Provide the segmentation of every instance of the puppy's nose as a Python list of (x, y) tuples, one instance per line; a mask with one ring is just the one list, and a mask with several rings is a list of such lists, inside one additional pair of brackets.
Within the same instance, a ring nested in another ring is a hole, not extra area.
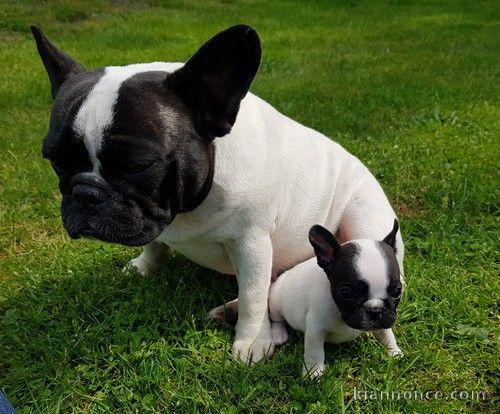
[(365, 301), (364, 306), (366, 310), (366, 311), (370, 317), (374, 318), (378, 318), (385, 306), (384, 302), (381, 300), (375, 299)]
[(110, 187), (108, 183), (101, 177), (97, 174), (92, 172), (83, 172), (75, 175), (71, 180), (70, 185), (72, 188), (72, 194), (75, 199), (81, 203), (86, 204), (98, 204), (104, 201), (109, 197)]
[(381, 308), (367, 308), (367, 313), (368, 313), (370, 317), (374, 318), (378, 318), (378, 317), (381, 313), (383, 309)]

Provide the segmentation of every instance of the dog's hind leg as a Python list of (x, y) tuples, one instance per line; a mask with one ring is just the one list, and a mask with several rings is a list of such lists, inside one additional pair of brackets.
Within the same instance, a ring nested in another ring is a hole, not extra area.
[[(211, 310), (208, 314), (209, 319), (222, 323), (226, 323), (230, 325), (236, 325), (238, 317), (238, 299), (235, 299)], [(273, 338), (273, 342), (277, 345), (281, 345), (287, 342), (289, 337), (285, 321), (281, 318), (278, 320), (273, 319), (273, 314), (271, 311), (270, 315), (272, 332)]]
[(211, 310), (208, 314), (208, 318), (214, 320), (218, 322), (227, 323), (231, 325), (236, 325), (238, 318), (238, 300), (237, 298), (233, 300), (215, 308)]

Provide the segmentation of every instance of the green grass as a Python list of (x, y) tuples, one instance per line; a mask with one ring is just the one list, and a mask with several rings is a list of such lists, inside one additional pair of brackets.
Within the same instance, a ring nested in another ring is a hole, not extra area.
[[(244, 412), (454, 413), (496, 412), (498, 385), (498, 215), (500, 111), (499, 103), (500, 3), (493, 1), (364, 1), (306, 2), (234, 1), (114, 1), (37, 2), (0, 0), (0, 362), (0, 386), (21, 413)], [(232, 330), (207, 322), (206, 311), (236, 295), (236, 283), (173, 254), (163, 272), (148, 278), (120, 273), (122, 267), (138, 250), (94, 242), (69, 240), (61, 225), (56, 177), (39, 153), (51, 106), (48, 82), (27, 27), (37, 22), (55, 42), (88, 67), (156, 60), (186, 60), (207, 37), (230, 25), (243, 22), (253, 25), (261, 34), (264, 50), (262, 66), (252, 90), (286, 114), (329, 135), (362, 159), (381, 181), (400, 217), (407, 248), (406, 269), (408, 288), (401, 306), (396, 333), (406, 358), (392, 361), (371, 337), (327, 349), (328, 370), (320, 382), (301, 381), (302, 337), (297, 334), (268, 362), (248, 369), (229, 358)], [(449, 394), (454, 390), (485, 391), (486, 399), (478, 401), (446, 400), (418, 401), (405, 399), (361, 402), (350, 398), (354, 390), (442, 391)]]

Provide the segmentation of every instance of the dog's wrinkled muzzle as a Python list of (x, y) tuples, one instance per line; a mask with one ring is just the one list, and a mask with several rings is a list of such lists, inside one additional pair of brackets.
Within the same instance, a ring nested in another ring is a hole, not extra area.
[(111, 189), (108, 183), (99, 175), (93, 172), (85, 172), (74, 175), (70, 182), (71, 191), (74, 198), (79, 202), (83, 204), (93, 205), (101, 203), (110, 197), (111, 193)]

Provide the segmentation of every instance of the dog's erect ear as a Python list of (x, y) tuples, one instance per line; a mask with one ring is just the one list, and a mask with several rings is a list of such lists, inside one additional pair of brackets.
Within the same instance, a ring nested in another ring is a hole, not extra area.
[(317, 259), (318, 265), (324, 269), (334, 258), (339, 253), (341, 246), (332, 233), (325, 228), (319, 225), (314, 225), (309, 232), (309, 240), (314, 249)]
[(387, 244), (396, 252), (396, 235), (398, 231), (399, 227), (398, 219), (394, 219), (393, 230), (392, 228), (391, 232), (382, 240)]
[(69, 56), (54, 46), (37, 26), (31, 26), (31, 31), (36, 42), (38, 51), (49, 77), (51, 84), (52, 97), (55, 98), (59, 89), (62, 84), (71, 74), (83, 72), (85, 69), (78, 63)]
[(238, 25), (229, 28), (214, 36), (197, 51), (182, 68), (167, 77), (166, 84), (179, 95), (193, 112), (195, 127), (199, 135), (209, 140), (229, 133), (235, 121), (241, 101), (247, 93), (259, 67), (261, 56), (261, 49), (259, 37), (254, 29), (245, 25)]

